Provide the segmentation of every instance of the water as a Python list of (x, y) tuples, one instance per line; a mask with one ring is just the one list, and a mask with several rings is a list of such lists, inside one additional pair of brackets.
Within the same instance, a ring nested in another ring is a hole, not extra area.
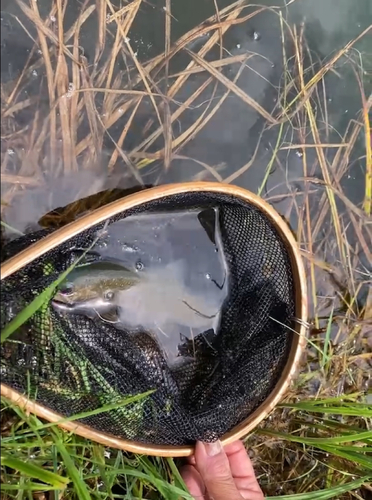
[[(103, 296), (99, 296), (97, 301), (87, 298), (81, 304), (78, 298), (71, 311), (67, 308), (67, 314), (83, 313), (111, 323), (118, 328), (124, 328), (133, 334), (145, 332), (155, 338), (170, 366), (194, 359), (193, 350), (189, 348), (185, 356), (179, 350), (180, 344), (193, 346), (195, 338), (207, 335), (209, 339), (218, 333), (221, 313), (229, 290), (229, 272), (221, 237), (218, 207), (196, 210), (174, 211), (163, 213), (150, 213), (130, 216), (109, 226), (92, 250), (108, 266), (99, 271), (96, 265), (85, 265), (73, 271), (69, 280), (68, 297), (76, 291), (77, 283), (73, 277), (74, 272), (84, 275), (86, 280), (92, 280), (99, 272), (105, 280), (111, 280), (106, 286)], [(130, 286), (117, 284), (120, 271), (117, 264), (132, 273), (133, 281)], [(106, 301), (101, 312), (102, 299), (107, 299), (110, 293), (109, 301), (115, 308), (115, 320), (104, 316), (108, 307)], [(115, 263), (114, 273), (109, 274), (110, 262)], [(94, 287), (94, 283), (86, 281), (86, 287)]]
[[(163, 159), (153, 161), (133, 174), (116, 147), (131, 112), (124, 112), (127, 97), (119, 95), (111, 103), (101, 94), (96, 95), (96, 110), (102, 120), (118, 115), (107, 134), (86, 118), (68, 140), (75, 141), (76, 154), (72, 160), (68, 155), (69, 143), (57, 132), (58, 143), (52, 155), (49, 137), (40, 145), (35, 144), (43, 122), (50, 112), (45, 67), (39, 64), (41, 46), (32, 49), (38, 32), (14, 1), (3, 1), (1, 8), (1, 72), (5, 95), (9, 97), (29, 57), (30, 74), (26, 84), (20, 86), (14, 103), (36, 98), (35, 106), (26, 106), (7, 117), (2, 138), (2, 219), (9, 225), (22, 232), (37, 228), (40, 218), (50, 211), (90, 195), (116, 187), (126, 190), (141, 185), (198, 180), (222, 180), (240, 185), (267, 198), (298, 233), (304, 223), (304, 190), (309, 190), (314, 252), (339, 267), (344, 278), (345, 268), (340, 255), (335, 255), (336, 238), (329, 211), (319, 229), (315, 227), (318, 212), (325, 189), (321, 183), (305, 184), (304, 177), (323, 181), (323, 172), (315, 148), (306, 149), (307, 173), (304, 172), (304, 152), (302, 148), (286, 149), (292, 145), (314, 142), (304, 112), (282, 126), (268, 126), (264, 118), (232, 91), (202, 129), (192, 134), (185, 133), (204, 113), (208, 113), (227, 90), (222, 84), (208, 86), (173, 123), (173, 140), (180, 138), (180, 147), (175, 148), (170, 168), (163, 169)], [(262, 4), (268, 8), (244, 22), (231, 27), (223, 37), (223, 57), (250, 56), (236, 83), (242, 90), (270, 113), (277, 106), (284, 83), (282, 32), (276, 2), (265, 0)], [(372, 6), (370, 0), (297, 0), (281, 11), (290, 28), (300, 33), (303, 25), (308, 50), (304, 51), (304, 65), (316, 73), (323, 63), (369, 26), (372, 18)], [(366, 99), (372, 92), (371, 32), (358, 41), (334, 66), (312, 96), (320, 140), (327, 143), (337, 142), (360, 116), (361, 94), (355, 74), (362, 80)], [(143, 64), (164, 50), (165, 14), (161, 4), (143, 3), (128, 36), (133, 51)], [(346, 168), (331, 167), (337, 151), (334, 147), (324, 149), (331, 178), (347, 198), (360, 207), (364, 195), (365, 155), (363, 134), (359, 134), (355, 146), (345, 160)], [(159, 127), (151, 99), (143, 97), (122, 145), (122, 151), (147, 154), (161, 151), (164, 145), (161, 133), (151, 146), (144, 145), (145, 139)], [(211, 0), (172, 1), (172, 44), (191, 29), (215, 13), (215, 3)], [(347, 227), (349, 242), (358, 258), (351, 266), (360, 272), (371, 273), (370, 255), (362, 249), (370, 247), (370, 233), (364, 233), (365, 246), (358, 246), (359, 239), (345, 206), (337, 199), (342, 229)], [(96, 66), (97, 18), (93, 13), (84, 23), (79, 40), (79, 50), (86, 58), (88, 74), (92, 75)], [(170, 112), (175, 112), (207, 79), (206, 73), (194, 73), (181, 87), (170, 104)], [(112, 86), (116, 76), (135, 66), (127, 53), (117, 57), (111, 82), (103, 78), (98, 86)], [(51, 32), (58, 36), (58, 23), (51, 11), (52, 0), (38, 0), (37, 4), (42, 18), (47, 18)], [(81, 7), (79, 3), (68, 1), (64, 21), (65, 32), (77, 21)], [(101, 64), (105, 63), (113, 46), (115, 22), (106, 24), (106, 43), (101, 56)], [(184, 50), (171, 61), (169, 72), (173, 74), (183, 70), (191, 58)], [(287, 42), (285, 46), (289, 69), (295, 75), (294, 48), (284, 22)], [(221, 69), (222, 74), (230, 79), (236, 77), (243, 60)], [(69, 65), (69, 75), (64, 84), (63, 96), (69, 95), (69, 104), (74, 98), (71, 69)], [(205, 35), (187, 44), (196, 53), (210, 35)], [(329, 287), (322, 275), (319, 281), (319, 296), (329, 296)], [(96, 134), (93, 146), (83, 149), (81, 145), (87, 134)], [(210, 61), (220, 59), (220, 49), (218, 45), (206, 57)], [(159, 90), (165, 91), (165, 83), (161, 73), (154, 77)], [(68, 107), (69, 122), (72, 128), (77, 120)], [(310, 242), (302, 234), (303, 248), (308, 251)], [(241, 15), (252, 14), (256, 7), (247, 7)], [(218, 1), (221, 10), (232, 2)], [(124, 76), (119, 89), (128, 84), (128, 77)], [(135, 164), (142, 158), (134, 155), (129, 159)], [(63, 108), (59, 108), (56, 119), (60, 123)], [(17, 235), (6, 229), (9, 238)], [(155, 98), (159, 107), (162, 99)], [(118, 9), (120, 1), (112, 4)], [(279, 150), (273, 155), (278, 142)]]

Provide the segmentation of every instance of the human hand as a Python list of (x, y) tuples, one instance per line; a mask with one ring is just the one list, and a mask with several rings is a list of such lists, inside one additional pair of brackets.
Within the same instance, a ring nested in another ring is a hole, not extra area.
[(239, 441), (230, 444), (223, 448), (220, 441), (210, 444), (197, 442), (194, 456), (190, 457), (189, 464), (182, 467), (180, 472), (191, 495), (197, 500), (264, 500), (264, 496), (256, 479), (252, 464), (243, 443)]

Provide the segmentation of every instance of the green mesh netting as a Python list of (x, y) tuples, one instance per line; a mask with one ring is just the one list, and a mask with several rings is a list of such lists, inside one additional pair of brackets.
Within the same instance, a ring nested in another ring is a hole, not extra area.
[[(222, 240), (230, 272), (229, 297), (223, 308), (218, 335), (200, 334), (195, 339), (193, 362), (175, 368), (169, 367), (155, 340), (144, 332), (135, 335), (106, 323), (80, 315), (61, 315), (47, 303), (26, 323), (1, 346), (1, 368), (2, 382), (66, 417), (95, 409), (150, 390), (155, 392), (132, 404), (82, 419), (83, 423), (95, 429), (119, 437), (152, 444), (186, 445), (200, 439), (206, 441), (220, 437), (252, 413), (268, 396), (277, 382), (286, 363), (293, 336), (294, 288), (289, 255), (277, 231), (268, 218), (254, 206), (227, 195), (204, 192), (181, 194), (146, 203), (116, 216), (110, 223), (134, 214), (200, 207), (218, 207)], [(75, 249), (89, 248), (101, 224), (63, 244), (2, 281), (1, 322), (2, 327), (64, 271), (77, 257)], [(44, 230), (15, 240), (7, 245), (2, 256), (3, 261), (50, 233)], [(189, 347), (186, 339), (180, 350), (186, 351)]]

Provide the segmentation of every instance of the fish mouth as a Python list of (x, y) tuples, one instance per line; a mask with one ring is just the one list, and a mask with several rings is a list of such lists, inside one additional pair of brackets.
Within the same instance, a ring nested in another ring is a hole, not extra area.
[(70, 311), (76, 309), (82, 309), (87, 307), (91, 307), (91, 302), (93, 301), (69, 301), (67, 296), (66, 298), (63, 294), (56, 294), (52, 300), (51, 301), (52, 305), (56, 308), (60, 310), (66, 310)]
[(52, 299), (52, 301), (51, 302), (54, 308), (61, 311), (70, 311), (76, 308), (76, 304), (65, 302), (64, 300), (58, 299)]
[(103, 305), (95, 300), (75, 302), (68, 302), (62, 297), (54, 297), (51, 302), (54, 309), (58, 311), (63, 312), (83, 314), (93, 315), (99, 313), (101, 310), (104, 311), (108, 308), (106, 303), (104, 308)]

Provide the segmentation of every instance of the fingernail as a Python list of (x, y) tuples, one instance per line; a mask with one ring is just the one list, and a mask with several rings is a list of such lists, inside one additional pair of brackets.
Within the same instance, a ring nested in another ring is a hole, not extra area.
[(212, 457), (221, 453), (222, 449), (222, 445), (220, 441), (218, 440), (212, 443), (204, 443), (205, 450), (207, 455), (211, 457)]

